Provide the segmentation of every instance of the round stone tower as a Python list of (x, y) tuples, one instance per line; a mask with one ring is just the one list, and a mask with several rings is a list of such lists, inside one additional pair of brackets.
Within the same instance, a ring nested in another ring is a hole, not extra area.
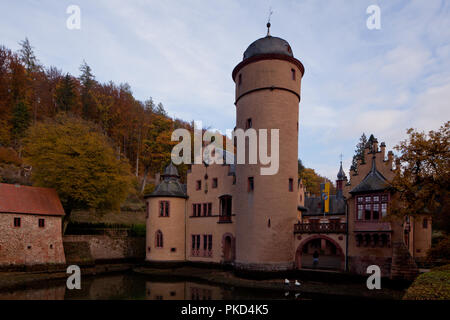
[[(235, 95), (235, 103), (237, 112), (236, 129), (255, 128), (258, 133), (258, 153), (259, 151), (259, 129), (267, 129), (267, 143), (268, 155), (272, 154), (271, 137), (271, 129), (279, 129), (279, 160), (278, 173), (271, 175), (262, 175), (260, 169), (269, 166), (261, 164), (259, 155), (257, 164), (236, 164), (236, 258), (235, 269), (267, 271), (290, 270), (294, 265), (294, 237), (293, 230), (297, 215), (298, 145), (298, 125), (301, 79), (304, 73), (304, 68), (301, 62), (294, 58), (292, 50), (288, 42), (280, 38), (271, 36), (268, 31), (267, 36), (252, 43), (244, 53), (243, 60), (234, 68), (232, 76), (236, 86)], [(246, 161), (248, 161), (248, 143), (246, 143)]]
[(162, 180), (151, 194), (145, 196), (147, 205), (146, 236), (146, 260), (156, 262), (180, 262), (185, 260), (185, 225), (186, 199), (187, 197), (184, 186), (179, 182), (179, 176), (176, 167), (171, 163), (165, 169)]

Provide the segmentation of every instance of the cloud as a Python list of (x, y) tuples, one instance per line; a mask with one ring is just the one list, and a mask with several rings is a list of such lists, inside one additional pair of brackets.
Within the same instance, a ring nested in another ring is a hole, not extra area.
[(202, 120), (205, 125), (223, 130), (235, 127), (234, 84), (231, 78), (232, 69), (242, 58), (242, 54), (251, 42), (265, 35), (265, 25), (269, 7), (273, 9), (271, 34), (287, 39), (293, 49), (294, 54), (305, 66), (306, 72), (302, 82), (302, 100), (300, 105), (299, 156), (305, 164), (333, 180), (339, 168), (339, 153), (344, 154), (344, 165), (347, 172), (357, 142), (362, 132), (373, 133), (390, 148), (405, 137), (405, 130), (410, 127), (426, 130), (437, 129), (445, 120), (449, 120), (450, 80), (450, 2), (436, 0), (423, 1), (378, 0), (381, 10), (381, 30), (367, 30), (366, 25), (366, 10), (373, 0), (332, 0), (325, 2), (313, 0), (280, 2), (270, 1), (150, 1), (138, 0), (126, 2), (115, 0), (77, 1), (82, 11), (82, 30), (69, 32), (65, 27), (67, 1), (44, 1), (0, 2), (0, 34), (3, 44), (13, 49), (18, 49), (18, 41), (28, 36), (36, 50), (38, 58), (47, 65), (53, 65), (75, 75), (79, 74), (78, 67), (84, 58), (90, 64), (99, 81), (129, 82), (136, 97), (143, 100), (151, 96), (164, 104), (170, 115), (187, 120)]

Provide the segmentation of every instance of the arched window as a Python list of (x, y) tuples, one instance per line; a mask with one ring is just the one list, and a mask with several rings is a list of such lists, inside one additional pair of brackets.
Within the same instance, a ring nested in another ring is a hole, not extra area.
[(163, 246), (163, 235), (161, 231), (159, 229), (156, 233), (155, 237), (155, 241), (156, 245), (154, 245), (158, 248), (162, 248)]

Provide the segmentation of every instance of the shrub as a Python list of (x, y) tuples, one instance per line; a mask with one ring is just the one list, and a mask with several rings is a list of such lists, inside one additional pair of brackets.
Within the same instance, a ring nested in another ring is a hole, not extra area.
[(428, 251), (427, 256), (427, 260), (432, 261), (430, 262), (445, 263), (450, 263), (450, 235), (445, 235), (447, 236), (442, 237), (442, 239)]

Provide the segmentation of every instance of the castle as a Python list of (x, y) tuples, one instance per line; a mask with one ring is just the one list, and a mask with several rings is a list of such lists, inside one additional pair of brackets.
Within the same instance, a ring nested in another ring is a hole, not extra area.
[[(172, 163), (167, 167), (154, 191), (146, 196), (147, 220), (146, 261), (158, 263), (197, 262), (230, 265), (236, 270), (249, 271), (281, 271), (314, 267), (312, 254), (319, 254), (318, 266), (326, 268), (365, 274), (367, 265), (378, 264), (384, 277), (413, 277), (417, 271), (414, 259), (423, 257), (431, 244), (431, 222), (428, 217), (405, 221), (385, 221), (391, 199), (389, 181), (395, 173), (392, 169), (393, 154), (389, 152), (385, 160), (385, 144), (379, 149), (376, 139), (371, 137), (366, 149), (365, 162), (359, 161), (357, 170), (351, 170), (349, 182), (341, 166), (336, 183), (338, 193), (329, 198), (329, 211), (324, 215), (324, 199), (308, 196), (298, 176), (298, 123), (301, 92), (301, 81), (305, 71), (302, 63), (295, 58), (288, 41), (272, 36), (268, 32), (266, 37), (256, 40), (244, 52), (243, 60), (234, 68), (232, 75), (235, 85), (236, 129), (279, 129), (279, 171), (273, 175), (260, 175), (261, 164), (193, 164), (187, 175), (186, 185), (180, 183), (176, 167)], [(248, 146), (245, 152), (248, 159)]]

